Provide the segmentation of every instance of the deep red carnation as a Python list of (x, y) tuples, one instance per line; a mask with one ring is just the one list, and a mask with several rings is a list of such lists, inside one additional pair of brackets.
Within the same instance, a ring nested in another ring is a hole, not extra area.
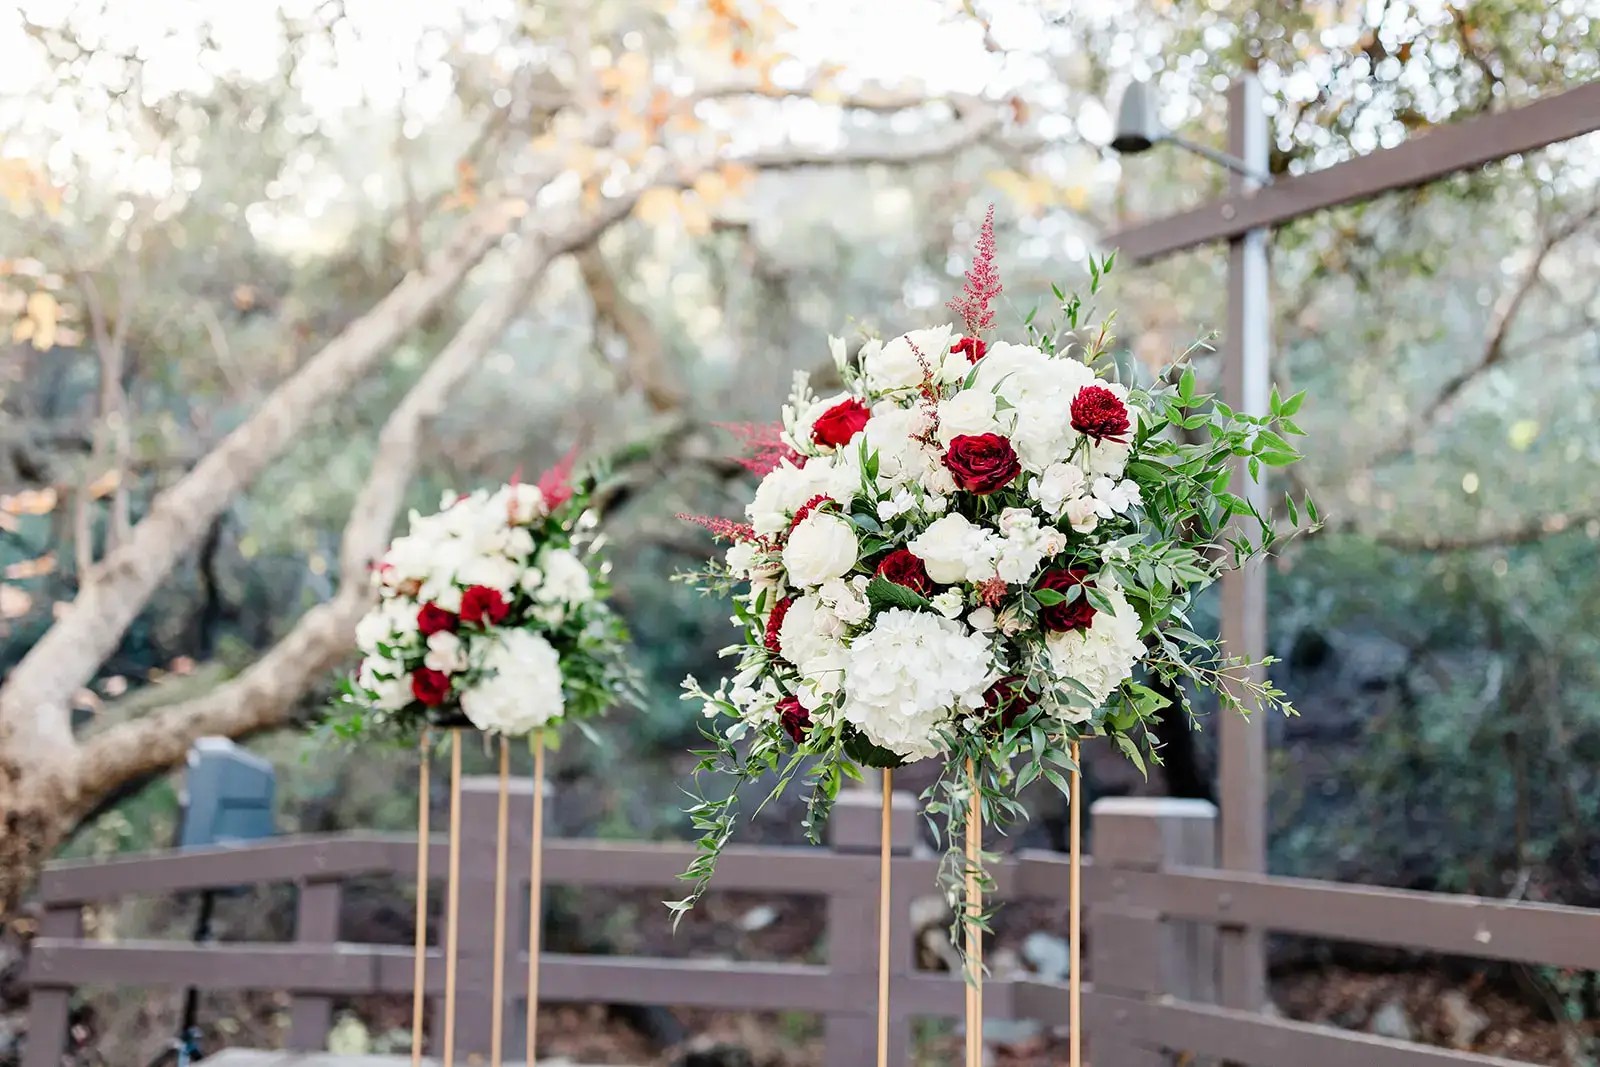
[(461, 619), (471, 625), (487, 626), (500, 623), (509, 612), (509, 605), (501, 592), (485, 586), (474, 585), (463, 592), (460, 614)]
[(775, 655), (781, 654), (781, 646), (780, 633), (782, 625), (788, 611), (793, 603), (793, 597), (784, 597), (775, 604), (767, 621), (764, 639), (764, 646), (771, 653)]
[(449, 694), (451, 686), (449, 678), (445, 673), (430, 668), (422, 667), (415, 671), (411, 678), (411, 689), (415, 698), (425, 705), (432, 707), (443, 703)]
[(417, 616), (417, 624), (419, 632), (426, 637), (438, 632), (455, 630), (459, 620), (456, 615), (442, 608), (432, 602), (423, 605)]
[(1080, 433), (1097, 440), (1122, 441), (1130, 428), (1128, 411), (1123, 401), (1109, 388), (1099, 385), (1089, 385), (1079, 390), (1071, 403), (1071, 426)]
[(870, 417), (870, 411), (860, 400), (849, 398), (835, 405), (819, 416), (813, 425), (812, 440), (819, 445), (838, 447), (846, 444), (864, 428)]
[(986, 342), (979, 338), (971, 336), (964, 336), (952, 346), (952, 352), (965, 355), (969, 362), (974, 364), (984, 357), (987, 347)]
[(877, 565), (875, 573), (894, 583), (910, 589), (924, 596), (932, 595), (934, 584), (928, 574), (924, 562), (907, 548), (899, 548), (888, 554)]
[(960, 435), (953, 439), (944, 457), (945, 466), (950, 470), (957, 484), (962, 490), (979, 495), (989, 495), (1004, 487), (1017, 477), (1021, 469), (1017, 455), (1008, 439), (999, 434), (988, 433), (979, 435)]
[(1024, 676), (1015, 674), (999, 678), (985, 693), (985, 703), (990, 713), (998, 715), (1003, 728), (1011, 726), (1015, 719), (1033, 705), (1034, 697), (1026, 689)]
[(1087, 598), (1087, 591), (1094, 588), (1094, 584), (1087, 580), (1089, 572), (1086, 568), (1050, 569), (1044, 573), (1037, 584), (1037, 589), (1047, 589), (1066, 596), (1075, 588), (1083, 589), (1075, 599), (1041, 607), (1040, 622), (1046, 629), (1059, 632), (1088, 629), (1092, 624), (1096, 611)]
[(809, 712), (796, 697), (790, 696), (779, 701), (776, 706), (783, 729), (796, 743), (802, 742), (811, 725)]

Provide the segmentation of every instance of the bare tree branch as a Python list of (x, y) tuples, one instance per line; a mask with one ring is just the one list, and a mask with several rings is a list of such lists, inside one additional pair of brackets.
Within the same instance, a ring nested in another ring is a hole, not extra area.
[(575, 257), (594, 308), (597, 326), (608, 326), (621, 340), (625, 351), (623, 380), (641, 393), (653, 411), (664, 412), (680, 409), (686, 396), (667, 366), (668, 355), (666, 343), (648, 316), (624, 294), (598, 248), (591, 246), (578, 252)]

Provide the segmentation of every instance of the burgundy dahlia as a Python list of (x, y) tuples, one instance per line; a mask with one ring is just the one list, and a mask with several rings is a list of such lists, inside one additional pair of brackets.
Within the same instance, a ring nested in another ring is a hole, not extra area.
[(451, 684), (448, 676), (442, 672), (423, 666), (413, 673), (411, 680), (411, 689), (415, 698), (426, 706), (436, 706), (442, 703), (449, 695)]
[(455, 630), (459, 620), (456, 615), (440, 607), (432, 601), (419, 608), (417, 619), (418, 631), (425, 637), (441, 632)]
[(1089, 385), (1080, 390), (1071, 403), (1071, 427), (1091, 439), (1121, 441), (1129, 431), (1130, 423), (1126, 404), (1110, 389), (1101, 385)]
[(460, 618), (470, 625), (487, 626), (498, 624), (505, 618), (509, 611), (509, 605), (502, 593), (490, 587), (475, 585), (463, 591)]
[(1075, 588), (1081, 589), (1080, 595), (1070, 601), (1063, 601), (1040, 608), (1040, 622), (1046, 629), (1059, 632), (1089, 629), (1097, 610), (1089, 603), (1086, 593), (1095, 586), (1087, 578), (1090, 572), (1085, 568), (1047, 570), (1037, 583), (1037, 588), (1066, 595)]

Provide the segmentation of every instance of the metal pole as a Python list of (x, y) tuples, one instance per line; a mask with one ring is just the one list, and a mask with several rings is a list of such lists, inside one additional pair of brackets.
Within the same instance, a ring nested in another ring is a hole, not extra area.
[[(1264, 415), (1269, 404), (1271, 340), (1267, 228), (1249, 230), (1228, 243), (1228, 324), (1221, 350), (1221, 397), (1237, 411)], [(1259, 873), (1266, 869), (1266, 726), (1253, 714), (1250, 722), (1232, 713), (1223, 717), (1219, 727), (1222, 868)], [(1266, 653), (1266, 573), (1259, 559), (1241, 570), (1224, 573), (1221, 582), (1221, 635), (1225, 654), (1257, 662)], [(1222, 928), (1220, 951), (1220, 990), (1224, 1006), (1256, 1011), (1266, 1004), (1264, 946), (1260, 931)], [(1261, 85), (1253, 74), (1245, 74), (1234, 83), (1228, 94), (1228, 149), (1254, 170), (1268, 170), (1269, 132)], [(1266, 511), (1265, 488), (1251, 485), (1242, 460), (1237, 460), (1231, 490)], [(1252, 193), (1256, 185), (1237, 173), (1230, 180), (1234, 194)]]

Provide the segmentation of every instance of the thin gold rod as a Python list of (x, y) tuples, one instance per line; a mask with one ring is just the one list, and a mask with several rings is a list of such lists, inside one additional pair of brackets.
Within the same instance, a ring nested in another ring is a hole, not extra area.
[(502, 735), (500, 745), (496, 870), (491, 1018), (491, 1067), (502, 1067), (506, 921), (509, 775), (509, 740)]
[(428, 870), (430, 835), (430, 788), (431, 730), (423, 729), (419, 744), (419, 800), (417, 826), (417, 872), (411, 1049), (413, 1067), (420, 1067), (423, 1049), (423, 1032), (425, 1007), (426, 953), (429, 885)]
[(461, 821), (460, 793), (462, 766), (462, 730), (452, 731), (451, 746), (450, 826), (448, 863), (445, 1000), (443, 1051), (443, 1067), (453, 1067), (455, 1050), (456, 988), (459, 924), (460, 825)]
[(1071, 759), (1073, 766), (1070, 778), (1070, 854), (1069, 877), (1070, 902), (1069, 915), (1069, 1067), (1082, 1067), (1081, 954), (1081, 802), (1082, 784), (1080, 743), (1074, 740), (1071, 745)]
[(540, 944), (542, 921), (542, 863), (543, 807), (545, 772), (545, 747), (543, 730), (535, 732), (532, 743), (534, 763), (533, 780), (533, 807), (530, 867), (526, 1054), (529, 1067), (536, 1063), (536, 1045), (539, 985)]
[(882, 772), (882, 804), (881, 817), (879, 911), (877, 1046), (877, 1067), (889, 1067), (890, 1003), (891, 900), (892, 817), (893, 770), (886, 768)]
[(965, 833), (966, 859), (966, 904), (967, 918), (965, 934), (966, 954), (970, 971), (968, 984), (967, 1053), (969, 1067), (983, 1067), (983, 952), (981, 931), (982, 903), (980, 886), (982, 814), (977, 770), (973, 759), (967, 758), (966, 767), (970, 788)]

